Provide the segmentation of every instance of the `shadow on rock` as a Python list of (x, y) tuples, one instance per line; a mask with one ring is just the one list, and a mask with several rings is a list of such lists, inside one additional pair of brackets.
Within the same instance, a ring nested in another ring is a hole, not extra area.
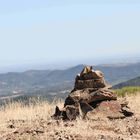
[(93, 119), (95, 118), (95, 116), (112, 119), (121, 119), (123, 118), (132, 116), (133, 114), (128, 106), (128, 102), (124, 101), (121, 101), (121, 102), (117, 100), (117, 97), (111, 89), (111, 86), (106, 84), (104, 77), (104, 74), (100, 71), (94, 71), (91, 66), (86, 66), (82, 71), (81, 73), (76, 76), (74, 89), (71, 92), (66, 99), (64, 104), (64, 108), (60, 110), (58, 106), (57, 108), (56, 106), (55, 113), (52, 117), (55, 119), (70, 120), (74, 120), (78, 117), (81, 116), (82, 118)]

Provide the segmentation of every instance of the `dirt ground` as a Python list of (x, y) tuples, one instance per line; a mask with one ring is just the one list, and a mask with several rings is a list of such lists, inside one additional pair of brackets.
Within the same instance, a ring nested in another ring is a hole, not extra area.
[(25, 106), (20, 103), (16, 103), (8, 104), (7, 106), (0, 109), (0, 140), (88, 140), (140, 140), (140, 95), (138, 94), (134, 96), (126, 97), (129, 102), (129, 106), (134, 113), (134, 116), (132, 117), (127, 118), (123, 119), (111, 120), (104, 118), (100, 116), (92, 119), (93, 120), (83, 120), (79, 118), (77, 120), (69, 122), (59, 121), (54, 120), (50, 117), (54, 112), (55, 107), (56, 103), (59, 107), (63, 107), (63, 102), (54, 103), (50, 104), (46, 102), (37, 102), (36, 105)]

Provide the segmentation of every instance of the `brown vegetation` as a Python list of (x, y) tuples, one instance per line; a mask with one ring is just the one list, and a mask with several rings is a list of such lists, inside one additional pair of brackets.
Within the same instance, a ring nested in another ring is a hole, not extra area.
[(36, 101), (36, 104), (31, 104), (28, 106), (26, 106), (21, 103), (11, 103), (0, 109), (0, 140), (56, 140), (87, 140), (85, 139), (94, 140), (101, 140), (99, 139), (108, 140), (130, 140), (139, 140), (140, 138), (140, 101), (140, 94), (139, 96), (138, 94), (134, 96), (130, 96), (126, 97), (129, 102), (129, 105), (134, 113), (134, 116), (123, 119), (111, 120), (102, 118), (101, 116), (96, 116), (94, 119), (90, 120), (83, 120), (80, 118), (78, 118), (74, 121), (60, 121), (54, 120), (50, 117), (54, 112), (54, 108), (57, 104), (60, 108), (64, 105), (61, 101), (55, 102), (51, 104), (47, 102), (44, 102)]

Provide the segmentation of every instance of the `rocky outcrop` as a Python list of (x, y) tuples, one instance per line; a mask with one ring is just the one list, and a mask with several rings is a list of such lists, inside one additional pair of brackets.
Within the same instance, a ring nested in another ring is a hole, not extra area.
[(86, 66), (82, 71), (81, 73), (76, 76), (74, 89), (71, 92), (66, 99), (64, 105), (64, 107), (61, 111), (57, 106), (56, 109), (55, 113), (53, 116), (55, 119), (72, 120), (76, 119), (77, 116), (81, 116), (84, 118), (89, 118), (91, 119), (98, 115), (112, 119), (122, 118), (133, 115), (133, 114), (129, 109), (126, 103), (121, 103), (117, 101), (117, 97), (114, 93), (110, 88), (111, 86), (108, 85), (105, 81), (103, 73), (100, 71), (94, 71), (91, 66)]

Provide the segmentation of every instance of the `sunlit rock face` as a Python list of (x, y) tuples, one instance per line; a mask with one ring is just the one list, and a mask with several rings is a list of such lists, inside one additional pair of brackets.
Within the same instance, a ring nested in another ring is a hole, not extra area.
[(82, 71), (81, 73), (76, 76), (75, 81), (74, 89), (71, 92), (66, 99), (64, 104), (64, 108), (60, 110), (57, 106), (55, 112), (56, 113), (52, 116), (56, 119), (71, 120), (77, 119), (75, 118), (79, 116), (80, 116), (84, 118), (93, 119), (98, 114), (100, 117), (111, 118), (109, 119), (125, 118), (125, 117), (133, 115), (133, 114), (129, 109), (125, 103), (121, 103), (117, 101), (117, 97), (114, 93), (110, 88), (112, 86), (107, 85), (107, 84), (104, 78), (104, 74), (100, 71), (94, 71), (91, 66), (86, 66)]

